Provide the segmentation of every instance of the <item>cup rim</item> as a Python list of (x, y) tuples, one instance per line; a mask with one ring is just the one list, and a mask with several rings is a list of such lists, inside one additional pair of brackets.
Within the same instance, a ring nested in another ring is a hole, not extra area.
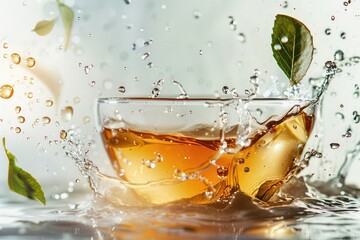
[(237, 100), (242, 100), (240, 101), (251, 103), (251, 102), (258, 103), (273, 103), (271, 102), (278, 103), (284, 102), (291, 103), (302, 103), (306, 102), (311, 103), (316, 103), (316, 99), (309, 99), (305, 98), (301, 99), (277, 98), (251, 98), (253, 99), (245, 98), (222, 98), (200, 97), (183, 98), (163, 97), (156, 98), (148, 97), (102, 97), (97, 99), (98, 104), (111, 104), (122, 103), (126, 102), (129, 103), (131, 102), (136, 103), (167, 102), (176, 102), (180, 103), (187, 102), (227, 102)]

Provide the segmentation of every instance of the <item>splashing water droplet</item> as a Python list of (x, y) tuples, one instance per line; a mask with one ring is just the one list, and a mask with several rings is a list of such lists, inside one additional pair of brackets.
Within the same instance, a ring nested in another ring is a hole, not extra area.
[(195, 19), (199, 19), (201, 16), (201, 15), (200, 11), (196, 10), (193, 12), (193, 16)]
[(21, 107), (20, 106), (16, 106), (15, 109), (15, 113), (18, 114), (21, 112)]
[(342, 39), (346, 39), (346, 33), (344, 32), (343, 31), (340, 35), (340, 36)]
[(150, 55), (150, 52), (146, 52), (142, 55), (141, 59), (142, 57), (142, 61), (143, 60), (147, 59)]
[(67, 136), (67, 132), (65, 130), (61, 130), (60, 133), (60, 137), (62, 140), (66, 140)]
[(28, 68), (33, 68), (35, 66), (36, 62), (34, 58), (30, 57), (28, 57), (27, 60), (26, 64)]
[(20, 116), (17, 118), (19, 123), (24, 123), (25, 121), (25, 117), (21, 116)]
[(331, 143), (330, 146), (331, 149), (338, 149), (340, 146), (340, 144), (338, 143)]
[(118, 91), (122, 93), (125, 93), (126, 89), (124, 86), (119, 86)]
[(11, 59), (13, 63), (18, 64), (21, 62), (21, 56), (19, 54), (15, 53), (14, 52), (11, 56)]
[(45, 116), (42, 118), (42, 121), (43, 125), (49, 124), (51, 121), (51, 119), (49, 117)]
[(330, 35), (331, 34), (331, 30), (332, 29), (329, 28), (325, 29), (325, 33), (326, 35)]
[(341, 61), (345, 60), (344, 59), (344, 54), (341, 50), (337, 50), (334, 55), (334, 60)]
[(11, 98), (14, 92), (14, 90), (12, 86), (8, 85), (4, 85), (0, 87), (0, 97), (4, 99), (8, 99)]
[(222, 91), (224, 94), (228, 94), (229, 92), (229, 87), (227, 86), (223, 86)]
[(53, 101), (51, 100), (46, 100), (45, 102), (45, 106), (48, 107), (54, 106), (53, 105)]
[(61, 116), (64, 121), (70, 121), (73, 115), (73, 108), (70, 106), (69, 106), (65, 107), (65, 108), (61, 110)]

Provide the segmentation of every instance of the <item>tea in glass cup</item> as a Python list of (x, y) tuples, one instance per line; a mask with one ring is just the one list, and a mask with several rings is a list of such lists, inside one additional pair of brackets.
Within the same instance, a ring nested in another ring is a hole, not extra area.
[(238, 191), (265, 201), (269, 199), (283, 183), (297, 168), (314, 123), (314, 106), (312, 101), (281, 99), (214, 99), (198, 98), (188, 99), (166, 98), (100, 98), (98, 102), (98, 113), (103, 141), (114, 170), (125, 185), (144, 204), (161, 204), (183, 202), (194, 204), (206, 204), (228, 198), (232, 192)]

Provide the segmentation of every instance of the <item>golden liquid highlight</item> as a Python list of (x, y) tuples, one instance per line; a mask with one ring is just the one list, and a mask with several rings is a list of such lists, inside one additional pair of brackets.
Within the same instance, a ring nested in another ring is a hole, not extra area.
[[(286, 178), (296, 166), (295, 162), (300, 158), (302, 151), (312, 129), (314, 118), (302, 112), (298, 115), (290, 117), (271, 128), (265, 133), (254, 138), (250, 146), (235, 153), (224, 153), (220, 155), (221, 143), (220, 139), (196, 139), (196, 130), (188, 137), (183, 135), (170, 133), (158, 135), (153, 133), (135, 131), (131, 129), (116, 129), (104, 128), (102, 134), (106, 149), (114, 167), (120, 178), (132, 184), (143, 184), (143, 187), (134, 188), (135, 192), (149, 203), (162, 204), (186, 199), (192, 203), (199, 204), (209, 203), (227, 197), (231, 190), (240, 190), (246, 194), (266, 201), (271, 197)], [(225, 139), (229, 147), (235, 147), (235, 137)]]

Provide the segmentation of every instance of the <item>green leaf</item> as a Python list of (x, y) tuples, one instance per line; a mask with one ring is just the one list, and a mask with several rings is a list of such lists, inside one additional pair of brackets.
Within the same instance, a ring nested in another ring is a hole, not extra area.
[(68, 46), (71, 34), (72, 27), (74, 16), (73, 10), (69, 7), (57, 0), (59, 10), (60, 14), (65, 30), (65, 34), (64, 51), (68, 48)]
[(40, 21), (37, 23), (32, 31), (33, 31), (39, 35), (42, 36), (44, 36), (51, 32), (57, 19), (55, 18), (51, 20), (44, 20)]
[(30, 199), (39, 201), (46, 206), (46, 200), (41, 186), (33, 176), (16, 165), (16, 157), (12, 153), (7, 150), (5, 142), (5, 138), (3, 138), (2, 141), (4, 149), (9, 161), (8, 178), (8, 183), (10, 190), (11, 190)]
[(279, 66), (290, 80), (290, 86), (299, 83), (306, 73), (309, 67), (313, 57), (313, 53), (314, 49), (312, 36), (308, 28), (301, 22), (289, 16), (279, 14), (276, 17), (274, 24), (272, 38), (272, 45), (273, 55)]

